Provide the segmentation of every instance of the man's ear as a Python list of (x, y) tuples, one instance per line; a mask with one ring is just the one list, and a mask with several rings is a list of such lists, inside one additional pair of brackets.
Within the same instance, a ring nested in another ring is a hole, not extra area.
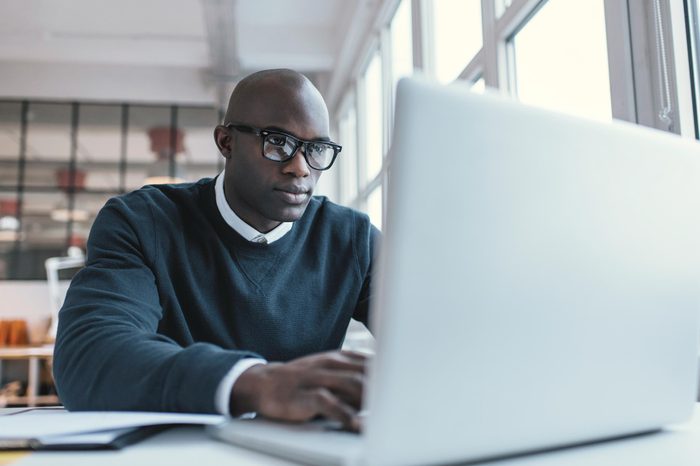
[(226, 127), (221, 125), (217, 125), (214, 131), (214, 139), (217, 146), (220, 152), (224, 158), (228, 159), (231, 157), (232, 147), (233, 142), (230, 133)]

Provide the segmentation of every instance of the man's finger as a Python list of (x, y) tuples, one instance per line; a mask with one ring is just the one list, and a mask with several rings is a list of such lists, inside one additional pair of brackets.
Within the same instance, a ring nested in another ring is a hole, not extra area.
[(322, 388), (310, 392), (312, 393), (313, 401), (317, 408), (319, 413), (328, 419), (338, 421), (342, 424), (345, 429), (355, 431), (359, 431), (359, 424), (357, 418), (357, 412), (351, 407), (343, 402), (329, 391)]
[(318, 366), (328, 369), (356, 372), (359, 373), (364, 373), (366, 366), (366, 357), (359, 358), (346, 356), (339, 352), (335, 352), (330, 354), (326, 354), (317, 361)]
[(350, 371), (318, 370), (310, 374), (306, 382), (311, 387), (325, 388), (330, 390), (344, 401), (359, 411), (360, 407), (361, 409), (364, 389), (364, 377), (361, 373)]
[(366, 362), (369, 357), (366, 353), (350, 350), (342, 350), (338, 352), (344, 356), (364, 362)]

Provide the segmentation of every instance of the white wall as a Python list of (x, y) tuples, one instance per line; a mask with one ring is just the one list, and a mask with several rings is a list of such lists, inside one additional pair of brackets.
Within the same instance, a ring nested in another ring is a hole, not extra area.
[(41, 342), (48, 327), (49, 319), (51, 314), (48, 287), (46, 281), (0, 281), (0, 319), (23, 319), (27, 321), (30, 334), (30, 342), (35, 343)]
[(15, 99), (30, 98), (62, 100), (133, 102), (197, 104), (215, 104), (217, 100), (216, 87), (211, 81), (208, 74), (202, 69), (178, 67), (154, 66), (132, 66), (97, 64), (72, 64), (25, 62), (0, 62), (0, 98), (11, 98)]

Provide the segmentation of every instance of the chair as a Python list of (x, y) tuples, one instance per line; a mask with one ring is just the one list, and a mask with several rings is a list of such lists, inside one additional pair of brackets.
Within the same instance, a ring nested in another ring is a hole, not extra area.
[(59, 280), (59, 272), (62, 270), (83, 268), (85, 261), (85, 257), (82, 249), (75, 247), (69, 247), (67, 256), (63, 257), (56, 257), (48, 258), (45, 262), (50, 303), (51, 317), (50, 325), (46, 338), (47, 342), (51, 342), (55, 341), (58, 323), (58, 314), (63, 304), (69, 284), (69, 282)]

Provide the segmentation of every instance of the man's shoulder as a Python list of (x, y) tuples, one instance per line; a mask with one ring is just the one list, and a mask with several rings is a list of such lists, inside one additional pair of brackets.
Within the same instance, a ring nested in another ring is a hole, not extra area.
[(306, 232), (313, 241), (309, 242), (315, 249), (332, 251), (332, 257), (353, 257), (358, 271), (361, 275), (365, 273), (372, 259), (375, 245), (379, 239), (379, 230), (373, 226), (368, 215), (352, 208), (336, 204), (323, 196), (314, 196), (309, 204), (310, 214), (307, 218)]
[(196, 202), (201, 198), (202, 192), (208, 189), (213, 183), (212, 178), (204, 178), (194, 182), (190, 182), (173, 184), (151, 185), (146, 185), (133, 191), (111, 198), (106, 205), (137, 212), (147, 209), (151, 210), (156, 209), (170, 210), (191, 202)]
[(369, 225), (369, 219), (368, 215), (352, 208), (334, 203), (325, 196), (313, 196), (307, 208), (315, 222), (322, 218), (322, 221), (333, 224), (337, 223), (347, 225), (347, 222), (353, 222), (356, 224), (365, 224)]
[(172, 184), (146, 185), (138, 189), (120, 196), (126, 200), (138, 198), (151, 200), (155, 202), (163, 201), (169, 199), (175, 201), (179, 199), (190, 197), (197, 196), (213, 182), (213, 178), (203, 178), (197, 181)]

